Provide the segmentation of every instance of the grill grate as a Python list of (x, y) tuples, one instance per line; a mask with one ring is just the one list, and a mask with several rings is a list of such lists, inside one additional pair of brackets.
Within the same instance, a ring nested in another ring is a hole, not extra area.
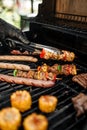
[[(46, 24), (48, 28), (49, 27), (53, 28), (57, 30), (58, 29), (63, 29), (64, 31), (64, 28), (67, 32), (68, 31), (76, 33), (75, 32), (82, 34), (87, 35), (87, 16), (85, 19), (84, 17), (80, 18), (81, 21), (79, 21), (79, 18), (80, 16), (75, 16), (75, 17), (71, 15), (71, 17), (69, 17), (70, 15), (68, 17), (68, 14), (60, 14), (62, 15), (58, 14), (58, 18), (57, 18), (53, 16), (52, 18), (52, 15), (50, 20), (50, 17), (46, 17), (42, 18), (44, 17), (38, 18), (38, 16), (35, 22), (36, 23), (43, 24), (43, 26), (46, 26)], [(77, 17), (77, 21), (75, 18)], [(84, 18), (85, 21), (83, 21)]]
[[(23, 119), (28, 115), (32, 113), (33, 112), (35, 112), (46, 115), (47, 119), (48, 117), (49, 125), (49, 130), (59, 130), (63, 129), (65, 130), (69, 130), (76, 125), (82, 120), (85, 119), (86, 116), (85, 115), (81, 116), (78, 120), (76, 117), (76, 113), (73, 107), (73, 105), (71, 101), (71, 98), (76, 95), (80, 92), (85, 92), (85, 90), (78, 85), (72, 82), (72, 76), (63, 76), (63, 80), (61, 81), (57, 81), (55, 87), (51, 88), (35, 88), (31, 86), (30, 87), (28, 86), (12, 84), (9, 84), (5, 82), (0, 82), (0, 109), (10, 106), (10, 95), (17, 90), (26, 90), (30, 92), (32, 97), (32, 108), (29, 110), (23, 113), (22, 114)], [(41, 95), (45, 95), (46, 94), (55, 95), (58, 99), (58, 104), (55, 111), (53, 113), (47, 114), (46, 114), (42, 112), (38, 109), (38, 99)], [(77, 73), (86, 72), (87, 72), (87, 69), (84, 67), (77, 64), (76, 63), (77, 68), (81, 70)], [(12, 73), (12, 70), (6, 70), (2, 69), (4, 70), (0, 70), (0, 74), (1, 73), (5, 74)], [(31, 67), (37, 66), (39, 63), (37, 63), (37, 65), (34, 62), (33, 64), (32, 62)], [(22, 125), (20, 129), (23, 129)], [(26, 62), (26, 64), (30, 64), (28, 63)], [(19, 63), (21, 62), (16, 62)], [(5, 60), (4, 62), (6, 62)]]

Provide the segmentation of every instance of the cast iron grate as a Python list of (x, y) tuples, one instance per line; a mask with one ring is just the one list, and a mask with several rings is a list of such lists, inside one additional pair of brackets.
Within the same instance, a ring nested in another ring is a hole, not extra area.
[[(55, 86), (52, 88), (38, 88), (30, 86), (19, 85), (6, 83), (7, 82), (0, 82), (0, 109), (10, 106), (10, 95), (14, 92), (18, 90), (26, 90), (30, 92), (32, 97), (32, 108), (29, 110), (23, 113), (22, 114), (23, 119), (28, 115), (34, 112), (35, 112), (46, 115), (47, 119), (48, 117), (49, 125), (49, 130), (60, 130), (64, 129), (65, 130), (69, 130), (76, 125), (87, 116), (84, 115), (79, 118), (76, 118), (76, 113), (73, 107), (73, 105), (71, 101), (71, 98), (76, 95), (80, 92), (85, 92), (85, 90), (78, 85), (73, 83), (72, 80), (72, 76), (63, 76), (62, 79), (63, 77), (62, 81), (57, 81)], [(45, 95), (46, 94), (55, 95), (58, 99), (58, 104), (56, 109), (53, 113), (47, 114), (41, 112), (38, 108), (38, 99), (41, 95)], [(86, 72), (87, 72), (87, 69), (84, 67), (77, 64), (76, 65), (77, 67), (80, 71), (77, 73)], [(5, 74), (12, 73), (12, 70), (6, 70), (2, 69), (4, 70), (0, 70), (0, 74), (1, 73)], [(33, 62), (31, 65), (33, 67), (35, 66)], [(23, 129), (22, 124), (20, 129)], [(16, 62), (19, 63), (21, 62)], [(39, 63), (36, 65), (37, 66)], [(5, 60), (4, 62), (6, 62)], [(27, 65), (27, 62), (26, 63)]]
[(87, 35), (87, 23), (83, 22), (80, 22), (68, 19), (63, 19), (59, 18), (51, 17), (51, 19), (48, 17), (46, 17), (42, 18), (44, 17), (39, 18), (37, 17), (36, 21), (33, 21), (33, 23), (40, 23), (38, 24), (43, 25), (44, 28), (47, 24), (48, 29), (49, 28), (59, 29), (63, 30), (61, 29), (65, 30), (63, 29), (68, 30), (71, 32), (73, 32), (76, 33), (74, 32), (78, 33), (76, 32), (81, 33), (83, 33), (81, 34)]

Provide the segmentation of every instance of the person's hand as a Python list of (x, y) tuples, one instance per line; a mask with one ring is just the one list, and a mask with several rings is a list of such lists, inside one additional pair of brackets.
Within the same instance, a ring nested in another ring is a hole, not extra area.
[(0, 39), (2, 40), (6, 38), (14, 38), (26, 44), (30, 43), (29, 42), (24, 33), (19, 29), (8, 23), (0, 18)]

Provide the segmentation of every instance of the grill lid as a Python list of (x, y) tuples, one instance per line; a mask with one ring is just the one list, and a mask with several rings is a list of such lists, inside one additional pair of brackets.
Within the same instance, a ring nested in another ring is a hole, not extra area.
[[(79, 1), (73, 0), (51, 0), (49, 4), (49, 0), (43, 0), (42, 4), (39, 5), (38, 14), (35, 18), (31, 19), (29, 19), (30, 28), (30, 32), (28, 32), (28, 36), (30, 40), (30, 41), (42, 44), (56, 47), (60, 49), (66, 48), (65, 49), (73, 51), (78, 55), (79, 55), (82, 60), (85, 54), (86, 57), (87, 55), (87, 13), (86, 9), (87, 1), (85, 0), (83, 0), (83, 2), (80, 0)], [(27, 18), (26, 20), (28, 20)]]

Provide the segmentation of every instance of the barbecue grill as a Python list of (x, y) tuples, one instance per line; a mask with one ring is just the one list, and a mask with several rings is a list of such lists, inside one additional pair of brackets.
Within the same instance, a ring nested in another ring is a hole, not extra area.
[[(87, 59), (86, 61), (87, 53), (87, 20), (86, 7), (85, 7), (87, 4), (86, 0), (77, 2), (77, 11), (74, 7), (72, 3), (72, 9), (71, 6), (70, 2), (72, 1), (68, 0), (68, 2), (65, 0), (51, 0), (49, 3), (49, 0), (43, 0), (42, 4), (39, 5), (39, 8), (38, 15), (30, 20), (30, 18), (25, 20), (29, 20), (30, 30), (30, 31), (25, 32), (26, 35), (30, 41), (30, 45), (32, 45), (32, 42), (55, 47), (61, 49), (65, 49), (71, 51), (72, 51), (76, 54), (76, 58), (73, 63), (77, 66), (78, 70), (79, 68), (78, 74), (81, 73), (87, 72)], [(87, 130), (87, 117), (84, 113), (81, 117), (77, 118), (76, 116), (76, 112), (71, 101), (71, 98), (77, 95), (81, 92), (87, 94), (87, 91), (79, 85), (73, 82), (72, 80), (72, 76), (62, 76), (62, 80), (56, 82), (55, 86), (50, 88), (41, 88), (30, 86), (19, 85), (15, 84), (11, 84), (4, 82), (0, 82), (0, 109), (6, 107), (10, 106), (10, 95), (17, 90), (28, 90), (31, 94), (33, 102), (32, 108), (30, 110), (23, 113), (22, 114), (23, 119), (28, 115), (34, 112), (41, 113), (39, 114), (43, 114), (48, 118), (49, 124), (49, 130), (79, 130), (79, 129), (83, 130)], [(38, 99), (41, 95), (45, 95), (46, 94), (54, 95), (59, 99), (57, 107), (55, 111), (49, 114), (42, 113), (38, 108)], [(17, 60), (17, 63), (21, 63), (26, 64), (31, 66), (31, 68), (34, 68), (41, 64), (45, 62), (50, 65), (54, 63), (62, 63), (59, 61), (48, 60), (46, 61), (38, 57), (39, 61), (37, 63), (23, 62), (18, 62)], [(0, 43), (1, 50), (0, 54), (9, 54), (9, 53), (12, 48), (11, 48), (7, 45), (6, 40), (3, 40), (4, 44)], [(21, 49), (26, 50), (26, 46), (22, 45), (16, 44), (15, 48), (18, 49), (23, 50)], [(5, 74), (12, 73), (12, 70), (9, 70), (1, 69), (0, 72), (1, 73)], [(81, 3), (84, 7), (83, 9), (82, 7), (80, 11)], [(77, 1), (73, 0), (73, 4)], [(20, 128), (21, 129), (23, 129), (22, 124)], [(9, 62), (14, 63), (14, 60)]]

